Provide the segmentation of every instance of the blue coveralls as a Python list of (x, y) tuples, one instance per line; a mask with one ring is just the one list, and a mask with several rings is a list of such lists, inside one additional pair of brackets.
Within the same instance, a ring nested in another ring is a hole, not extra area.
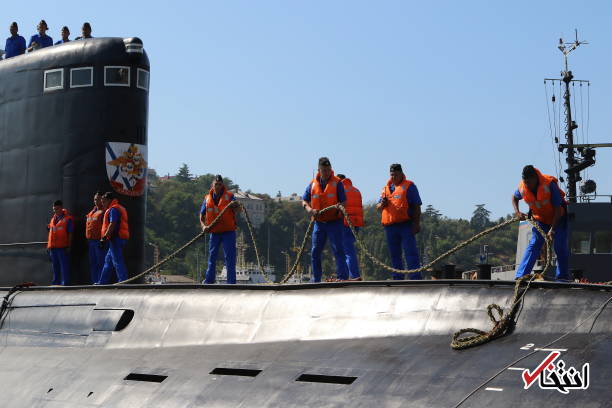
[(43, 48), (53, 46), (53, 41), (51, 36), (45, 35), (42, 37), (38, 34), (34, 34), (36, 35), (31, 36), (28, 46), (29, 48), (35, 41), (38, 45), (38, 48)]
[[(65, 248), (50, 248), (48, 251), (52, 266), (53, 276), (52, 285), (61, 285), (66, 286), (70, 285), (70, 260)], [(73, 229), (72, 219), (67, 221), (67, 233), (72, 233)], [(58, 220), (63, 218), (63, 214)]]
[(108, 249), (105, 257), (103, 269), (100, 274), (100, 278), (98, 284), (109, 284), (113, 267), (116, 273), (117, 281), (118, 283), (127, 279), (128, 275), (123, 255), (123, 249), (126, 243), (126, 240), (119, 238), (118, 233), (121, 220), (121, 213), (115, 208), (111, 208), (109, 212), (109, 223), (116, 222), (116, 226), (108, 243)]
[(5, 48), (5, 57), (6, 59), (20, 55), (25, 54), (26, 44), (25, 38), (19, 35), (15, 35), (10, 37), (6, 39)]
[[(343, 225), (343, 247), (345, 254), (346, 263), (348, 268), (350, 278), (355, 279), (360, 277), (359, 263), (355, 247), (355, 243), (356, 239), (349, 227)], [(355, 227), (355, 231), (359, 232), (360, 227)]]
[[(216, 280), (216, 262), (221, 244), (223, 247), (225, 264), (227, 272), (227, 284), (236, 284), (236, 230), (210, 234), (209, 251), (209, 256), (207, 268), (205, 275), (204, 284), (214, 284)], [(206, 214), (206, 200), (203, 201), (200, 211), (201, 216)], [(217, 204), (222, 195), (213, 194), (213, 200)], [(233, 196), (231, 201), (236, 201)]]
[[(321, 261), (323, 249), (329, 237), (331, 248), (335, 258), (336, 266), (336, 273), (339, 280), (347, 280), (349, 275), (345, 255), (343, 241), (344, 224), (342, 219), (327, 222), (315, 221), (312, 236), (311, 264), (312, 266), (312, 282), (321, 282), (322, 274), (322, 266)], [(338, 183), (336, 188), (337, 196), (337, 202), (346, 202), (346, 197), (343, 184)], [(302, 198), (306, 202), (311, 202), (311, 191), (312, 185), (309, 183)], [(322, 189), (325, 189), (326, 184), (319, 180)]]
[[(420, 267), (419, 253), (416, 244), (415, 234), (412, 231), (412, 220), (405, 222), (384, 226), (385, 233), (393, 267), (397, 269), (404, 269), (402, 251), (403, 250), (405, 256), (408, 269), (416, 269)], [(411, 184), (406, 193), (409, 206), (408, 211), (410, 216), (413, 217), (414, 206), (419, 205), (423, 205), (417, 188), (415, 184)], [(408, 275), (410, 280), (419, 280), (423, 278), (420, 272)], [(401, 280), (405, 279), (405, 274), (397, 273), (392, 273), (393, 280)], [(392, 193), (395, 189), (395, 185), (391, 183), (390, 190)], [(380, 198), (379, 202), (383, 201)]]
[(108, 250), (108, 244), (105, 243), (103, 247), (100, 247), (100, 240), (90, 239), (88, 241), (88, 256), (89, 260), (90, 272), (91, 284), (99, 282), (101, 272), (103, 268), (105, 261), (105, 257)]
[[(553, 243), (554, 250), (557, 258), (557, 265), (555, 278), (559, 281), (569, 281), (569, 253), (568, 232), (567, 215), (564, 215), (558, 222), (555, 231)], [(532, 237), (525, 251), (522, 261), (516, 271), (515, 279), (517, 279), (531, 273), (532, 269), (540, 255), (541, 250), (545, 240), (539, 233), (534, 226), (532, 229)], [(551, 195), (551, 203), (555, 208), (563, 205), (559, 188), (556, 183), (549, 184)], [(551, 226), (540, 222), (538, 224), (546, 234), (550, 230)], [(523, 199), (518, 189), (513, 195), (518, 199)]]

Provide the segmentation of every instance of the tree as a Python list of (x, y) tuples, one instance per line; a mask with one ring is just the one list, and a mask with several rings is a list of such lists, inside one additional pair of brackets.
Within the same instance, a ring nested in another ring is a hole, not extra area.
[(486, 209), (484, 204), (477, 204), (472, 217), (470, 221), (470, 225), (476, 230), (482, 230), (491, 225), (490, 216), (491, 212)]
[(189, 168), (187, 164), (183, 163), (183, 165), (179, 168), (178, 172), (175, 177), (177, 181), (184, 182), (188, 182), (192, 180), (192, 175), (189, 170)]

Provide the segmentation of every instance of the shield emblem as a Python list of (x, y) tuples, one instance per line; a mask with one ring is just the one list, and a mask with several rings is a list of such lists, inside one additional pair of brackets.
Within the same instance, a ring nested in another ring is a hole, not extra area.
[(138, 144), (118, 142), (106, 142), (106, 168), (108, 177), (111, 185), (117, 193), (130, 196), (140, 196), (144, 194), (146, 184), (147, 164), (147, 146)]

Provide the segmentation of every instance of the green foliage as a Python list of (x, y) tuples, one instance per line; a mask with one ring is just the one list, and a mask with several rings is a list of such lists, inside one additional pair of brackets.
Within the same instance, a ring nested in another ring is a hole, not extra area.
[[(199, 210), (205, 195), (210, 188), (214, 175), (208, 174), (200, 176), (185, 178), (176, 176), (167, 180), (153, 176), (149, 179), (151, 186), (148, 193), (148, 207), (146, 231), (146, 241), (158, 245), (161, 259), (192, 238), (200, 231), (199, 220)], [(277, 281), (286, 273), (287, 253), (290, 265), (294, 263), (297, 248), (301, 245), (309, 220), (300, 204), (295, 202), (279, 202), (277, 197), (273, 198), (266, 195), (260, 195), (266, 202), (266, 221), (256, 232), (257, 245), (264, 264), (268, 263), (276, 267)], [(431, 205), (427, 205), (422, 215), (421, 231), (417, 236), (417, 242), (423, 263), (428, 262), (460, 242), (493, 225), (489, 218), (490, 213), (483, 204), (478, 204), (471, 220), (447, 218)], [(510, 264), (514, 262), (518, 225), (513, 225), (489, 235), (450, 257), (441, 263), (453, 263), (462, 268), (471, 269), (479, 262), (480, 245), (487, 245), (490, 253), (489, 262), (494, 265)], [(364, 218), (366, 225), (360, 232), (361, 238), (369, 250), (385, 263), (390, 264), (384, 231), (380, 221), (380, 215), (373, 204), (364, 207)], [(206, 243), (202, 241), (164, 266), (163, 273), (188, 275), (201, 278), (207, 261)], [(375, 266), (358, 250), (363, 276), (367, 279), (389, 279), (389, 273)], [(244, 221), (239, 217), (239, 233), (244, 233), (245, 243), (249, 246), (246, 252), (246, 262), (256, 262), (254, 251)], [(328, 247), (323, 256), (324, 277), (335, 276), (335, 262)], [(310, 238), (301, 261), (302, 269), (307, 273), (310, 267)], [(147, 264), (152, 264), (153, 251), (151, 246), (147, 246)], [(226, 186), (232, 189), (238, 187), (231, 179), (225, 179)], [(184, 164), (179, 171), (189, 175), (188, 167)], [(218, 272), (222, 266), (223, 258), (221, 253), (218, 262)], [(506, 220), (500, 217), (499, 222)]]

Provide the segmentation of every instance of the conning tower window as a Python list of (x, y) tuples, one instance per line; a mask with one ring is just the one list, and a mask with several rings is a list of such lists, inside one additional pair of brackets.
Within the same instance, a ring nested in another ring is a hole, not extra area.
[(54, 90), (63, 89), (64, 85), (64, 70), (61, 68), (59, 69), (48, 70), (44, 71), (44, 90), (45, 92)]
[(74, 68), (70, 70), (70, 87), (73, 88), (85, 87), (89, 87), (93, 86), (93, 67), (82, 67), (80, 68)]
[(138, 67), (137, 74), (137, 87), (146, 91), (148, 90), (149, 86), (149, 72), (143, 69), (139, 68)]
[(130, 67), (124, 66), (106, 66), (105, 69), (104, 82), (105, 86), (117, 86), (130, 87)]

